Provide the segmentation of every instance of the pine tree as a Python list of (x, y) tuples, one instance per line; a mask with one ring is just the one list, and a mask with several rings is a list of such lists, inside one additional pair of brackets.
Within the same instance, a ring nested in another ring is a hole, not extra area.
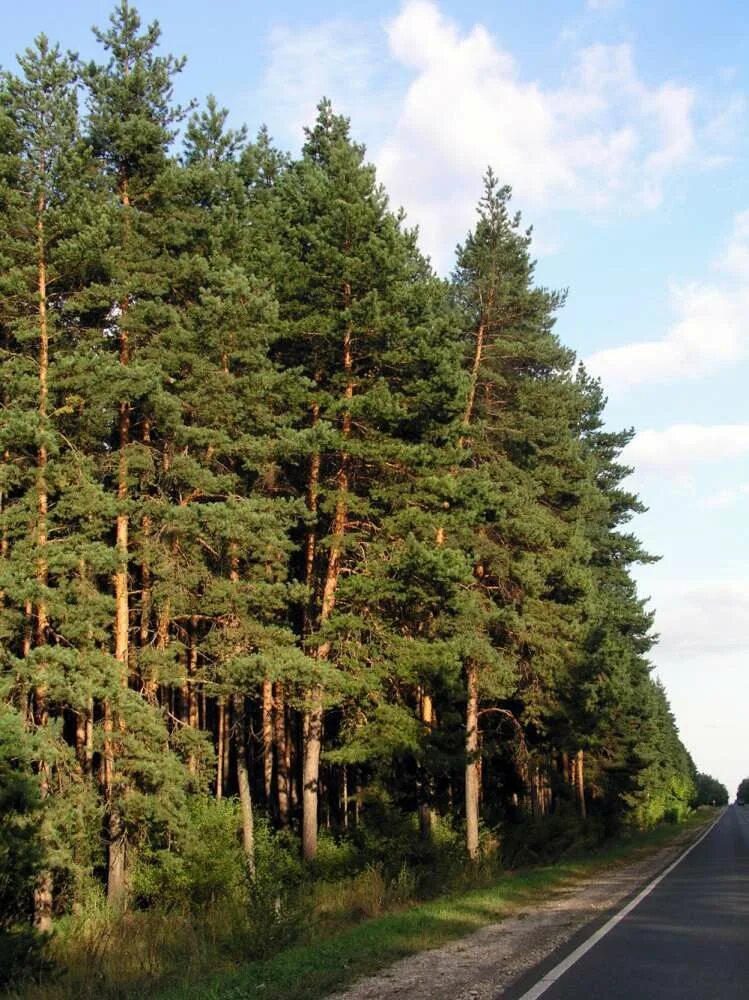
[[(570, 376), (573, 357), (552, 335), (553, 313), (563, 304), (564, 296), (533, 285), (534, 266), (529, 253), (531, 234), (520, 229), (520, 217), (509, 213), (510, 189), (499, 186), (491, 170), (487, 175), (476, 228), (459, 250), (453, 291), (466, 328), (466, 364), (471, 378), (464, 415), (465, 489), (483, 492), (484, 509), (476, 517), (476, 585), (495, 604), (494, 639), (503, 654), (504, 671), (485, 670), (472, 658), (466, 658), (466, 816), (468, 856), (475, 858), (478, 852), (479, 718), (484, 711), (506, 715), (514, 723), (514, 735), (521, 737), (517, 752), (526, 755), (528, 739), (541, 741), (549, 698), (576, 650), (578, 605), (586, 587), (581, 563), (588, 551), (578, 529), (582, 503), (591, 490), (583, 455), (575, 439), (580, 402)], [(521, 777), (536, 799), (535, 779), (524, 758)], [(483, 695), (494, 696), (495, 704), (480, 707)], [(496, 704), (497, 695), (512, 702)]]
[[(76, 765), (60, 732), (66, 712), (86, 713), (93, 686), (90, 638), (97, 625), (98, 606), (82, 599), (80, 565), (92, 545), (99, 560), (108, 558), (96, 521), (101, 506), (91, 468), (65, 432), (66, 417), (76, 398), (70, 390), (78, 366), (76, 320), (71, 304), (95, 270), (96, 211), (91, 209), (90, 160), (79, 136), (75, 64), (42, 36), (19, 60), (21, 75), (4, 74), (2, 96), (2, 201), (6, 223), (3, 232), (3, 366), (6, 396), (1, 425), (4, 481), (2, 485), (3, 601), (5, 667), (14, 678), (14, 700), (36, 733), (36, 761), (45, 808), (42, 829), (49, 867), (42, 870), (36, 896), (36, 923), (42, 930), (50, 927), (55, 871), (70, 874), (77, 843), (86, 838), (72, 817), (78, 807), (80, 822), (91, 819), (86, 786), (75, 780)], [(81, 495), (89, 498), (88, 526), (84, 528), (75, 516)]]
[[(188, 620), (196, 674), (186, 683), (215, 698), (225, 738), (227, 706), (234, 709), (236, 779), (243, 812), (243, 839), (252, 869), (252, 805), (246, 758), (248, 721), (247, 700), (263, 694), (264, 774), (272, 763), (272, 747), (268, 732), (269, 688), (297, 678), (299, 658), (294, 635), (285, 625), (292, 593), (287, 578), (290, 526), (300, 516), (299, 504), (282, 495), (277, 486), (277, 436), (284, 434), (296, 380), (272, 366), (269, 352), (275, 336), (277, 308), (267, 281), (249, 271), (256, 241), (264, 238), (250, 222), (250, 207), (235, 156), (243, 139), (223, 130), (226, 114), (210, 102), (208, 112), (191, 120), (186, 133), (186, 169), (179, 178), (179, 194), (174, 206), (183, 233), (181, 281), (172, 293), (181, 317), (180, 337), (169, 339), (169, 369), (184, 420), (174, 442), (175, 458), (162, 491), (173, 496), (180, 520), (170, 526), (180, 540), (182, 596), (172, 599), (174, 621), (181, 616)], [(220, 745), (217, 753), (223, 767), (224, 750)]]
[[(315, 858), (320, 823), (351, 839), (363, 860), (399, 852), (410, 838), (423, 859), (463, 832), (469, 860), (479, 856), (481, 821), (504, 832), (529, 813), (537, 830), (552, 809), (570, 813), (569, 829), (581, 829), (590, 815), (610, 829), (680, 818), (716, 785), (697, 771), (679, 736), (664, 689), (652, 676), (653, 614), (636, 590), (631, 567), (651, 560), (627, 525), (644, 507), (626, 487), (620, 456), (631, 436), (604, 427), (604, 393), (554, 335), (554, 318), (565, 296), (536, 285), (529, 232), (510, 210), (510, 191), (487, 174), (476, 225), (460, 248), (452, 281), (439, 281), (351, 135), (349, 122), (323, 101), (297, 161), (275, 149), (265, 126), (251, 142), (212, 97), (191, 117), (173, 101), (173, 81), (185, 61), (158, 54), (160, 31), (120, 0), (106, 29), (95, 32), (106, 56), (84, 69), (41, 37), (0, 80), (0, 786), (9, 817), (0, 835), (0, 852), (14, 868), (0, 883), (0, 935), (31, 919), (43, 930), (105, 882), (110, 903), (123, 905), (130, 883), (143, 906), (168, 885), (172, 901), (212, 899), (195, 867), (229, 858), (236, 898), (261, 907), (269, 886), (274, 928), (287, 877), (268, 870), (268, 856), (293, 851), (300, 832), (303, 858)], [(89, 105), (81, 123), (76, 98), (82, 85)]]
[[(309, 602), (302, 615), (305, 644), (312, 656), (305, 722), (303, 853), (307, 859), (315, 856), (320, 758), (323, 736), (324, 687), (345, 686), (344, 651), (337, 624), (346, 620), (340, 594), (342, 579), (351, 577), (363, 563), (387, 506), (386, 493), (394, 476), (404, 480), (412, 457), (408, 446), (420, 444), (420, 408), (432, 370), (445, 380), (446, 361), (433, 329), (424, 342), (424, 304), (418, 302), (418, 283), (426, 278), (423, 262), (414, 251), (413, 238), (402, 231), (399, 218), (389, 212), (384, 192), (377, 187), (373, 169), (364, 164), (364, 149), (350, 140), (348, 121), (334, 114), (328, 102), (321, 103), (315, 126), (308, 130), (302, 160), (285, 172), (279, 186), (282, 241), (288, 260), (278, 284), (284, 334), (279, 343), (286, 365), (298, 366), (310, 381), (307, 480), (298, 487), (306, 495), (309, 517), (300, 576), (308, 589)], [(439, 403), (448, 403), (443, 422), (455, 421), (455, 369)]]
[[(147, 535), (148, 525), (137, 512), (139, 498), (134, 491), (141, 462), (154, 462), (154, 447), (160, 446), (160, 464), (170, 463), (168, 441), (173, 432), (171, 422), (180, 422), (165, 393), (158, 334), (174, 326), (175, 318), (166, 298), (175, 266), (169, 253), (168, 148), (184, 112), (172, 104), (173, 76), (182, 70), (185, 61), (155, 55), (161, 32), (156, 22), (142, 31), (138, 13), (123, 0), (111, 16), (109, 29), (94, 32), (110, 59), (106, 65), (90, 64), (84, 73), (89, 94), (88, 127), (91, 146), (109, 183), (113, 204), (117, 206), (115, 228), (108, 260), (108, 281), (101, 284), (99, 305), (104, 317), (104, 335), (117, 351), (106, 370), (118, 415), (111, 450), (102, 458), (111, 462), (112, 487), (117, 503), (115, 534), (117, 565), (114, 575), (113, 647), (120, 689), (126, 695), (132, 676), (131, 620), (132, 538), (134, 523)], [(143, 708), (127, 695), (119, 713), (109, 699), (104, 703), (104, 771), (109, 831), (108, 898), (120, 900), (125, 894), (127, 829), (123, 808), (131, 788), (124, 775), (117, 778), (117, 756), (123, 752), (122, 738), (127, 729), (125, 704), (129, 702), (138, 717)], [(141, 562), (141, 578), (147, 578), (151, 568)]]

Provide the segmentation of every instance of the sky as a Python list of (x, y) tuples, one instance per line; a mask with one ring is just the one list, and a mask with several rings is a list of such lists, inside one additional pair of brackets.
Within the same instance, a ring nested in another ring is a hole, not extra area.
[[(394, 0), (303, 0), (140, 0), (143, 20), (160, 20), (164, 50), (189, 57), (176, 89), (181, 102), (214, 94), (235, 125), (268, 126), (278, 145), (296, 153), (323, 94), (352, 119), (353, 136), (364, 143), (394, 204), (404, 206), (437, 270), (449, 274), (455, 246), (472, 226), (483, 173), (490, 164), (533, 229), (538, 281), (570, 292), (556, 330), (605, 384), (609, 425), (637, 431), (623, 457), (636, 469), (630, 481), (650, 509), (636, 521), (635, 531), (662, 561), (637, 571), (641, 593), (652, 599), (660, 641), (654, 653), (655, 671), (666, 687), (681, 734), (698, 767), (723, 780), (732, 795), (749, 770), (749, 530), (749, 129), (749, 10), (742, 0), (624, 0)], [(40, 31), (88, 59), (98, 54), (90, 26), (105, 25), (111, 5), (103, 0), (39, 0), (27, 5), (1, 0), (0, 65), (11, 68), (15, 57)]]

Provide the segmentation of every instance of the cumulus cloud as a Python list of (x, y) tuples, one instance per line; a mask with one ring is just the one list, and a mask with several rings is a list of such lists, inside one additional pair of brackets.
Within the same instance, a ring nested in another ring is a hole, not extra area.
[[(490, 164), (502, 181), (511, 183), (521, 203), (540, 213), (563, 208), (593, 211), (653, 209), (661, 202), (668, 179), (688, 165), (705, 165), (710, 157), (697, 118), (697, 95), (693, 88), (671, 80), (649, 83), (640, 76), (630, 45), (594, 45), (577, 50), (556, 85), (530, 78), (499, 39), (480, 23), (465, 27), (447, 17), (432, 0), (408, 0), (386, 25), (335, 19), (311, 28), (276, 28), (271, 37), (265, 101), (297, 129), (312, 116), (316, 100), (325, 92), (354, 119), (357, 135), (367, 130), (379, 172), (396, 203), (406, 206), (410, 219), (420, 225), (424, 244), (442, 267), (448, 264), (454, 245), (472, 224), (481, 175)], [(593, 0), (599, 8), (611, 0)]]
[(397, 120), (377, 159), (388, 188), (422, 225), (427, 246), (437, 248), (449, 243), (460, 218), (465, 229), (476, 199), (478, 178), (490, 163), (503, 180), (510, 181), (521, 201), (536, 208), (565, 207), (604, 211), (619, 199), (630, 207), (653, 208), (660, 202), (666, 177), (698, 156), (694, 119), (695, 93), (691, 88), (668, 81), (650, 87), (639, 77), (629, 45), (595, 45), (578, 51), (564, 79), (556, 89), (525, 77), (511, 53), (480, 23), (464, 31), (428, 0), (410, 0), (387, 26), (390, 54), (413, 74)]
[(727, 461), (749, 455), (749, 424), (715, 425), (687, 424), (677, 424), (662, 430), (647, 429), (637, 434), (622, 452), (622, 462), (644, 471), (653, 469), (680, 475), (703, 463)]
[(709, 374), (729, 364), (749, 358), (749, 211), (736, 216), (731, 237), (712, 268), (721, 275), (717, 281), (671, 286), (670, 294), (675, 320), (664, 337), (659, 340), (637, 342), (596, 352), (586, 360), (586, 365), (609, 386), (622, 388), (633, 385), (695, 378)]

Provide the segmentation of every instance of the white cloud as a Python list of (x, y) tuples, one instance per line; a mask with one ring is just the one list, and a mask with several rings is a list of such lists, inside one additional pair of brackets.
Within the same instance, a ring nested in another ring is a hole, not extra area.
[(640, 431), (621, 453), (623, 462), (640, 470), (654, 470), (680, 475), (703, 463), (733, 460), (749, 455), (749, 424), (718, 425), (678, 424), (659, 431), (652, 429)]
[[(396, 204), (405, 204), (411, 221), (420, 224), (424, 246), (442, 267), (449, 265), (453, 247), (471, 225), (484, 171), (490, 164), (503, 182), (511, 183), (521, 203), (533, 209), (536, 216), (549, 209), (640, 211), (656, 208), (673, 173), (690, 166), (705, 166), (711, 154), (696, 123), (697, 95), (692, 88), (672, 81), (646, 82), (638, 72), (630, 45), (594, 45), (577, 51), (556, 86), (528, 77), (509, 50), (482, 24), (465, 27), (448, 18), (432, 0), (407, 0), (397, 15), (383, 27), (372, 22), (333, 20), (311, 28), (276, 28), (272, 35), (264, 101), (296, 131), (313, 116), (316, 100), (326, 92), (346, 114), (353, 114), (355, 134), (366, 131), (381, 175)], [(594, 0), (597, 7), (610, 6), (610, 0)]]
[(620, 6), (621, 0), (587, 0), (586, 5), (587, 9), (595, 11), (604, 10), (610, 10)]
[(719, 257), (715, 264), (716, 269), (724, 272), (728, 275), (743, 282), (749, 283), (749, 211), (744, 211), (736, 216), (732, 235), (723, 254)]
[(314, 122), (317, 104), (322, 97), (330, 97), (337, 112), (355, 116), (357, 130), (367, 130), (391, 119), (395, 113), (389, 102), (389, 88), (382, 72), (387, 56), (384, 37), (378, 25), (344, 18), (338, 18), (300, 29), (278, 25), (271, 30), (269, 41), (269, 61), (265, 72), (262, 96), (264, 107), (271, 109), (271, 125), (279, 123), (285, 134), (300, 142), (303, 127)]
[(586, 365), (609, 386), (619, 387), (700, 377), (749, 357), (749, 211), (736, 216), (732, 235), (725, 249), (712, 266), (725, 277), (718, 282), (673, 285), (670, 291), (672, 307), (676, 319), (662, 340), (637, 342), (596, 352), (586, 360)]
[(481, 175), (490, 163), (502, 179), (510, 181), (521, 201), (537, 208), (607, 209), (618, 200), (629, 207), (652, 208), (660, 202), (666, 178), (675, 170), (697, 158), (694, 118), (695, 93), (688, 87), (666, 82), (650, 87), (639, 78), (630, 46), (595, 45), (578, 52), (563, 84), (555, 89), (524, 77), (513, 56), (481, 24), (464, 31), (428, 0), (410, 0), (387, 28), (391, 56), (414, 74), (394, 128), (380, 152), (378, 164), (388, 188), (422, 226), (428, 248), (447, 248), (469, 223)]

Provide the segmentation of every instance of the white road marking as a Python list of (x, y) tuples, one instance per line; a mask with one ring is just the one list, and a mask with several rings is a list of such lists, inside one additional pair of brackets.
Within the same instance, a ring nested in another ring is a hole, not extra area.
[(712, 831), (725, 814), (723, 811), (711, 826), (671, 864), (636, 896), (585, 941), (547, 973), (529, 990), (522, 995), (518, 1000), (536, 1000), (555, 984), (565, 972), (569, 969), (604, 937), (648, 896)]

